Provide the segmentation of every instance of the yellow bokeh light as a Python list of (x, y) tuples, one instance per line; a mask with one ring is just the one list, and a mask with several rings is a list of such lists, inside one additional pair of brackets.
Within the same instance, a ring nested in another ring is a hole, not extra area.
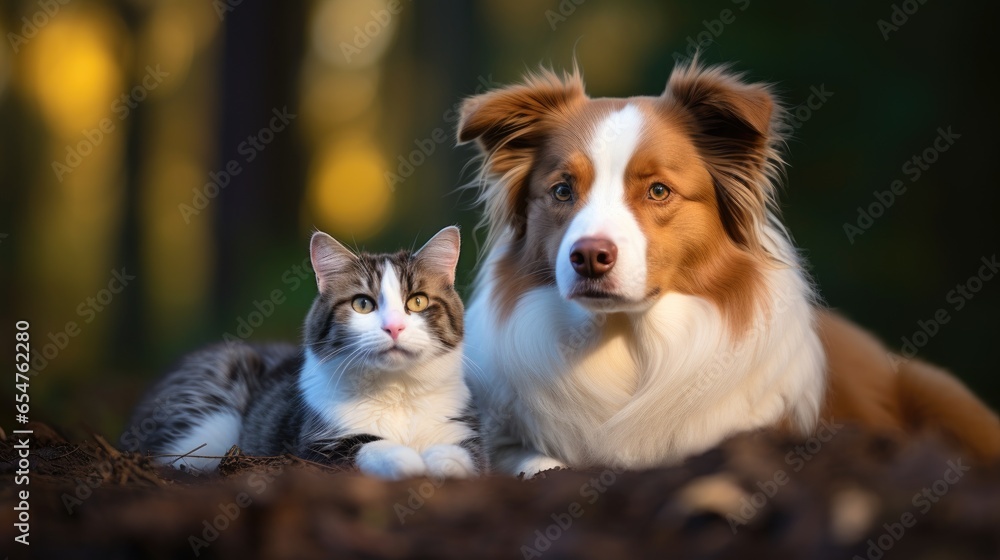
[(25, 58), (25, 84), (30, 88), (29, 95), (37, 100), (42, 114), (57, 138), (70, 138), (80, 135), (82, 130), (96, 127), (101, 119), (112, 116), (111, 106), (115, 98), (123, 92), (122, 73), (117, 59), (122, 39), (121, 23), (105, 12), (65, 11), (49, 21), (28, 44), (22, 47), (22, 53)]
[(403, 11), (411, 8), (412, 4), (385, 0), (322, 0), (317, 5), (312, 21), (311, 38), (313, 47), (326, 63), (336, 66), (359, 68), (373, 64), (379, 60), (391, 43)]
[(144, 32), (138, 35), (138, 50), (139, 60), (156, 61), (153, 66), (162, 66), (162, 70), (169, 73), (169, 77), (156, 88), (150, 91), (150, 95), (154, 97), (168, 94), (185, 82), (185, 77), (189, 71), (196, 48), (196, 11), (179, 3), (161, 3), (155, 8), (149, 18)]
[(304, 117), (302, 120), (305, 134), (312, 139), (322, 138), (338, 125), (362, 115), (371, 108), (376, 98), (379, 81), (379, 70), (374, 67), (358, 71), (331, 71), (322, 69), (314, 61), (305, 65), (302, 78), (303, 86), (302, 100), (300, 110)]
[(152, 157), (143, 177), (143, 182), (147, 187), (142, 196), (142, 212), (145, 231), (143, 251), (144, 269), (148, 274), (146, 287), (153, 309), (151, 324), (158, 336), (182, 329), (184, 321), (197, 314), (207, 295), (210, 273), (212, 246), (203, 240), (209, 238), (212, 222), (209, 215), (198, 215), (185, 224), (178, 209), (178, 204), (190, 202), (191, 187), (205, 184), (204, 171), (197, 162), (179, 153), (169, 153)]
[(361, 239), (368, 238), (382, 229), (387, 222), (391, 208), (391, 191), (384, 176), (385, 162), (378, 149), (367, 140), (358, 138), (348, 141), (329, 143), (318, 151), (309, 179), (305, 213), (317, 227), (334, 235), (346, 238)]

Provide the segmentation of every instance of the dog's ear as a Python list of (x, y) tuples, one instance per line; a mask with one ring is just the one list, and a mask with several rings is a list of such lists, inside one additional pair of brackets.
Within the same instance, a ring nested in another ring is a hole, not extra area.
[(780, 130), (781, 110), (767, 84), (745, 82), (742, 76), (722, 67), (703, 68), (694, 62), (673, 71), (662, 98), (667, 104), (680, 106), (686, 113), (692, 129), (694, 142), (703, 158), (714, 181), (720, 214), (728, 234), (737, 243), (754, 251), (761, 250), (761, 231), (767, 220), (767, 211), (775, 207), (775, 181), (783, 164), (777, 148), (782, 141)]
[[(523, 83), (506, 87), (471, 97), (462, 103), (458, 128), (458, 143), (463, 144), (476, 140), (482, 152), (493, 156), (533, 148), (544, 134), (545, 121), (585, 97), (583, 83), (577, 71), (560, 77), (548, 70), (542, 69), (537, 73), (528, 75)], [(493, 172), (503, 173), (509, 170), (508, 158), (495, 158)]]
[(491, 226), (506, 225), (519, 229), (519, 219), (523, 217), (522, 207), (527, 179), (535, 156), (548, 131), (550, 120), (586, 98), (582, 81), (577, 70), (561, 78), (551, 71), (544, 69), (537, 73), (529, 75), (523, 83), (506, 87), (471, 97), (462, 102), (457, 133), (458, 144), (475, 141), (483, 157), (483, 172), (498, 179), (495, 188), (482, 190), (481, 197), (487, 205), (487, 216)]

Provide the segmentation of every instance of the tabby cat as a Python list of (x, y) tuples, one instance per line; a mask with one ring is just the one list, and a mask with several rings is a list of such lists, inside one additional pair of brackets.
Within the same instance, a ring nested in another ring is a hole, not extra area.
[(303, 347), (225, 342), (189, 355), (151, 390), (136, 409), (130, 428), (121, 438), (124, 445), (155, 455), (159, 461), (182, 468), (212, 470), (233, 444), (247, 454), (263, 456), (290, 453), (313, 461), (357, 466), (362, 472), (390, 480), (423, 475), (435, 477), (464, 477), (476, 474), (485, 467), (470, 403), (470, 393), (462, 379), (463, 305), (453, 285), (461, 243), (458, 228), (448, 226), (419, 250), (385, 254), (353, 253), (324, 232), (316, 232), (311, 239), (311, 260), (319, 292), (307, 317)]

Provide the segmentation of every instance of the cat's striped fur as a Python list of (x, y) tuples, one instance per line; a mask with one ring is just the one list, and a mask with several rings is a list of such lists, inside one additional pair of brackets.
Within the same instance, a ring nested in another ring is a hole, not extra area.
[[(164, 463), (199, 469), (213, 468), (232, 444), (253, 455), (293, 454), (321, 463), (354, 464), (370, 474), (392, 479), (418, 475), (469, 476), (486, 468), (468, 390), (462, 378), (463, 305), (453, 285), (459, 250), (458, 228), (445, 228), (417, 252), (401, 251), (394, 254), (354, 254), (324, 233), (314, 235), (310, 252), (320, 291), (306, 319), (304, 346), (222, 343), (191, 354), (157, 384), (137, 407), (130, 428), (122, 435), (123, 446), (156, 455)], [(418, 311), (409, 308), (409, 299), (419, 295), (427, 299), (426, 307)], [(368, 298), (372, 307), (364, 313), (354, 307), (358, 297)]]

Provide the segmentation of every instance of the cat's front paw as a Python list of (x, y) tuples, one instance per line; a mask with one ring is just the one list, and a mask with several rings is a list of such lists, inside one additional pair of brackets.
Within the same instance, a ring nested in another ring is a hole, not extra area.
[(469, 478), (477, 475), (477, 470), (473, 459), (469, 452), (457, 445), (447, 444), (442, 444), (429, 447), (421, 454), (427, 468), (428, 475), (434, 478)]
[(356, 462), (361, 471), (369, 475), (388, 480), (398, 480), (426, 475), (427, 468), (423, 459), (417, 451), (409, 447), (402, 445), (382, 440), (365, 444), (358, 453), (356, 458)]

